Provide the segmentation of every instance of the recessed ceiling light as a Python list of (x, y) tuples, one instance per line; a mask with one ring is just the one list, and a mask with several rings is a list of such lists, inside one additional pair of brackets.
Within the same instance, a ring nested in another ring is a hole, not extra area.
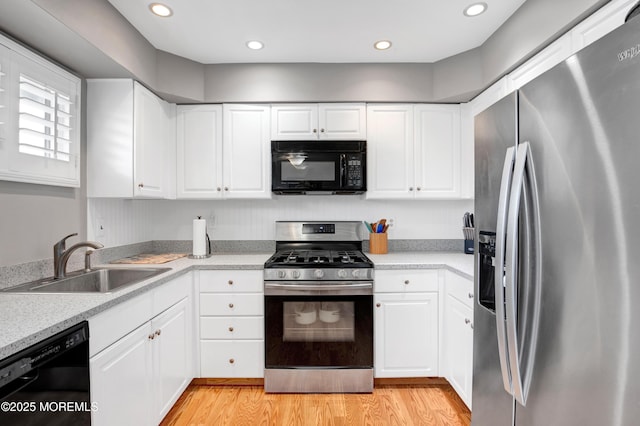
[(173, 13), (171, 9), (167, 6), (163, 4), (159, 3), (152, 3), (148, 5), (151, 12), (158, 16), (163, 17), (168, 17), (172, 15)]
[(390, 48), (392, 44), (390, 41), (386, 40), (382, 40), (375, 43), (374, 44), (374, 48), (378, 50), (385, 50)]
[(487, 10), (488, 7), (486, 3), (482, 2), (478, 3), (475, 3), (468, 6), (463, 12), (465, 16), (472, 17), (477, 16), (483, 13)]
[(264, 44), (263, 43), (259, 41), (254, 40), (252, 41), (248, 41), (246, 44), (249, 49), (255, 50), (259, 50), (263, 48), (264, 46)]

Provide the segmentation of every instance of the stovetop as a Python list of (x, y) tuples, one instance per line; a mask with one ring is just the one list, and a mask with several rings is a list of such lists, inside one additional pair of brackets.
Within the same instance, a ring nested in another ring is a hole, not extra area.
[(326, 250), (320, 249), (306, 250), (286, 249), (276, 252), (265, 264), (265, 268), (366, 268), (374, 267), (372, 263), (360, 250)]

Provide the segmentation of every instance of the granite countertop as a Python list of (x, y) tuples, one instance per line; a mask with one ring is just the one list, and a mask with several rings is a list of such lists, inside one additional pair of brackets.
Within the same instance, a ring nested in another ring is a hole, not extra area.
[[(107, 309), (159, 286), (181, 275), (193, 270), (234, 269), (247, 269), (262, 270), (265, 261), (274, 253), (268, 253), (232, 253), (216, 254), (206, 259), (195, 259), (183, 258), (167, 263), (153, 266), (172, 268), (171, 270), (131, 286), (109, 294), (24, 294), (0, 292), (0, 360), (56, 333), (62, 331)], [(472, 280), (473, 274), (473, 256), (458, 253), (444, 252), (398, 252), (381, 255), (367, 254), (374, 263), (376, 269), (394, 269), (445, 268)], [(108, 265), (112, 267), (148, 267), (152, 265)]]
[(374, 263), (375, 269), (379, 270), (408, 269), (447, 269), (463, 277), (473, 280), (474, 262), (474, 256), (462, 253), (442, 252), (391, 252), (387, 254), (366, 254)]

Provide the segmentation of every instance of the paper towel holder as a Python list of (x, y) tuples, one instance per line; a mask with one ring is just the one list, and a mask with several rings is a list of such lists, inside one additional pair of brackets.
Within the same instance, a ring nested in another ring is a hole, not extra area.
[[(189, 259), (205, 259), (211, 257), (212, 255), (211, 241), (207, 231), (205, 231), (205, 235), (207, 243), (207, 254), (202, 255), (198, 255), (190, 254), (188, 256)], [(201, 219), (201, 215), (196, 218)]]

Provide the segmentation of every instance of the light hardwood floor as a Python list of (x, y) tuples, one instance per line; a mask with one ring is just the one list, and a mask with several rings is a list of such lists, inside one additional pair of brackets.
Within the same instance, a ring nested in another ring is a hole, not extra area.
[(191, 384), (162, 422), (162, 426), (211, 425), (221, 426), (264, 425), (355, 425), (400, 425), (405, 426), (416, 425), (470, 426), (471, 413), (449, 385), (377, 385), (372, 394), (266, 394), (261, 386), (216, 386)]

